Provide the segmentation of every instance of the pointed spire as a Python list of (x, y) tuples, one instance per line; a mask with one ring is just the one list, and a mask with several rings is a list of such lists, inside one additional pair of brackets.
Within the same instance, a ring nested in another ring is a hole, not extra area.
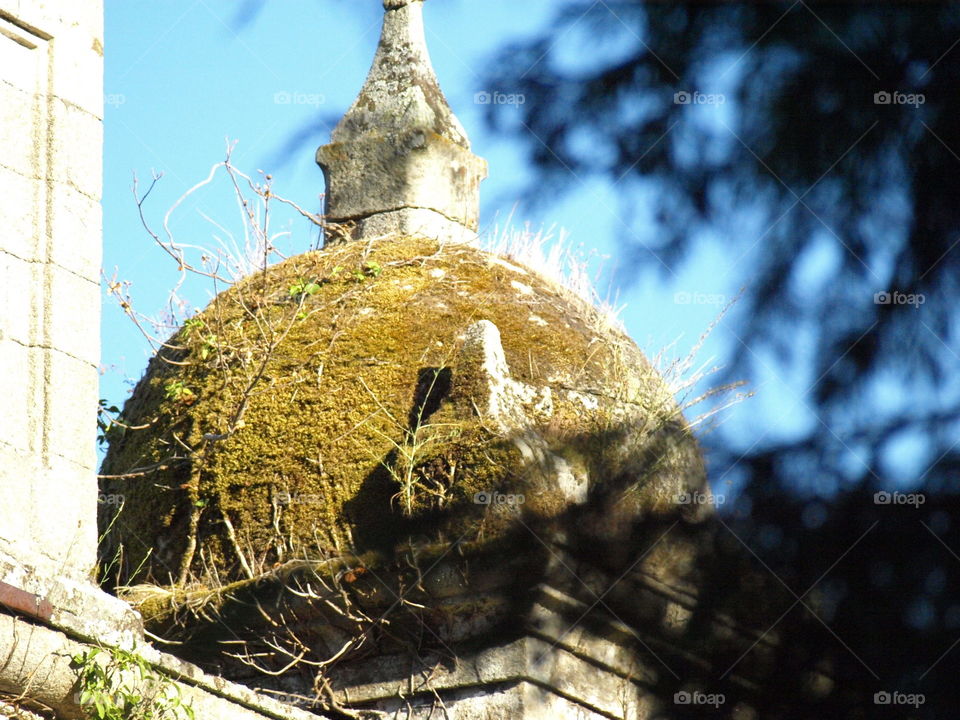
[(465, 239), (476, 234), (479, 216), (479, 184), (487, 174), (486, 162), (471, 153), (468, 136), (446, 102), (431, 64), (425, 38), (422, 11), (423, 0), (384, 0), (385, 14), (382, 33), (371, 69), (360, 93), (332, 133), (331, 143), (318, 149), (317, 158), (326, 179), (326, 216), (333, 223), (355, 222), (354, 239), (394, 233), (426, 235), (445, 239)]

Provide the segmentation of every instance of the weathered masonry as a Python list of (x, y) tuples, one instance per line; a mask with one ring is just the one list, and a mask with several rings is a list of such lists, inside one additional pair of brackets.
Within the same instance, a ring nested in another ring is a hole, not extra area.
[[(673, 705), (665, 687), (682, 688), (680, 647), (649, 651), (650, 635), (679, 636), (693, 611), (686, 580), (695, 565), (693, 542), (681, 535), (656, 542), (680, 520), (679, 495), (707, 493), (700, 450), (663, 379), (630, 339), (596, 309), (536, 271), (477, 247), (481, 183), (487, 172), (438, 85), (426, 46), (422, 0), (387, 0), (380, 40), (366, 83), (317, 156), (326, 181), (327, 242), (323, 250), (296, 255), (234, 285), (191, 321), (201, 332), (180, 331), (152, 361), (123, 412), (126, 424), (149, 430), (114, 434), (105, 462), (103, 492), (127, 498), (119, 518), (102, 518), (106, 556), (125, 558), (109, 582), (139, 611), (151, 633), (177, 645), (179, 656), (252, 687), (301, 699), (301, 706), (373, 717), (447, 718), (650, 718)], [(249, 387), (243, 357), (262, 362), (269, 385)], [(159, 466), (149, 482), (125, 481), (123, 476)], [(217, 337), (217, 353), (203, 350), (203, 337)], [(189, 388), (189, 403), (164, 389)]]
[(447, 103), (431, 65), (425, 38), (422, 0), (391, 0), (385, 3), (385, 17), (380, 41), (370, 72), (360, 93), (332, 133), (331, 143), (319, 148), (316, 156), (326, 179), (326, 213), (329, 223), (350, 223), (353, 237), (371, 237), (389, 233), (426, 235), (452, 241), (475, 238), (479, 223), (479, 184), (487, 175), (487, 162), (471, 153), (467, 134)]

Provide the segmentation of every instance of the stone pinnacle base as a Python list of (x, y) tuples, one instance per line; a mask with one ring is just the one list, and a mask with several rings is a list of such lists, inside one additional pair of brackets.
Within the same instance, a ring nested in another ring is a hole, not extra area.
[(477, 238), (477, 232), (435, 211), (423, 208), (403, 208), (399, 210), (379, 213), (354, 221), (341, 224), (331, 220), (332, 224), (343, 228), (343, 232), (327, 231), (327, 243), (348, 239), (352, 240), (378, 238), (392, 235), (421, 236), (445, 242), (461, 243), (474, 242)]

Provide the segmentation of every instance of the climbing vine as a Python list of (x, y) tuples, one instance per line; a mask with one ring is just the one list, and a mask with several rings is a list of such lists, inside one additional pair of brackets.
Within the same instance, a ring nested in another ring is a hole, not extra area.
[(78, 700), (87, 718), (94, 720), (196, 720), (192, 706), (183, 702), (178, 686), (167, 678), (160, 675), (139, 654), (116, 648), (94, 647), (72, 656), (72, 666), (77, 675), (79, 685)]

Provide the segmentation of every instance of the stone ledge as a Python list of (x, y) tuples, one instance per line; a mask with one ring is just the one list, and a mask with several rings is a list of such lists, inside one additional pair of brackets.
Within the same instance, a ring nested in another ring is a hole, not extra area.
[[(369, 660), (350, 680), (361, 680), (360, 675), (367, 675), (366, 682), (337, 690), (334, 698), (344, 706), (390, 711), (399, 699), (428, 707), (436, 700), (443, 704), (452, 720), (501, 717), (494, 711), (503, 703), (516, 705), (511, 716), (525, 720), (533, 718), (623, 718), (647, 717), (638, 710), (654, 702), (650, 692), (639, 679), (646, 669), (638, 667), (635, 678), (625, 678), (600, 668), (565, 650), (535, 637), (526, 637), (498, 646), (484, 649), (471, 655), (459, 655), (454, 662), (440, 654), (421, 657), (421, 667), (415, 667), (408, 656), (391, 656)], [(344, 673), (334, 673), (333, 682), (338, 686), (347, 679)], [(371, 675), (380, 675), (390, 680), (374, 680)], [(556, 710), (560, 705), (566, 710), (558, 714)]]
[(130, 649), (138, 642), (142, 642), (143, 632), (140, 616), (122, 601), (106, 593), (90, 582), (61, 575), (62, 569), (54, 567), (52, 562), (36, 557), (27, 562), (12, 557), (0, 546), (0, 580), (48, 601), (53, 607), (53, 613), (48, 622), (53, 627), (73, 637), (87, 641), (95, 640), (104, 644)]
[(522, 681), (517, 683), (479, 688), (462, 688), (435, 696), (395, 696), (378, 703), (378, 712), (388, 718), (402, 718), (406, 720), (497, 720), (616, 720), (645, 720), (654, 716), (646, 705), (637, 708), (636, 712), (619, 711), (616, 715), (596, 712), (566, 698), (529, 682)]
[[(517, 639), (470, 652), (456, 651), (456, 660), (451, 660), (449, 652), (437, 651), (413, 661), (406, 655), (391, 655), (336, 668), (330, 674), (337, 701), (345, 706), (387, 709), (395, 698), (441, 698), (446, 707), (452, 710), (451, 718), (480, 718), (489, 716), (451, 707), (459, 696), (501, 694), (504, 687), (516, 688), (517, 718), (552, 717), (545, 709), (561, 704), (569, 708), (558, 717), (623, 717), (624, 707), (639, 708), (652, 702), (649, 689), (659, 678), (658, 668), (640, 663), (623, 644), (619, 636), (625, 630), (613, 627), (609, 638), (582, 631), (574, 633), (557, 632), (552, 636), (532, 633)], [(554, 610), (537, 603), (531, 614), (535, 618), (546, 616), (559, 619)], [(645, 717), (632, 710), (629, 717)], [(560, 596), (557, 591), (546, 589), (550, 594)], [(567, 597), (565, 602), (578, 604)]]
[[(27, 622), (9, 615), (0, 614), (0, 692), (11, 692), (38, 701), (50, 708), (63, 720), (79, 720), (88, 716), (79, 702), (76, 673), (71, 667), (71, 657), (87, 650), (92, 646), (73, 641), (61, 632)], [(191, 706), (197, 718), (205, 720), (256, 720), (264, 717), (279, 720), (315, 720), (320, 716), (281, 703), (220, 679), (204, 675), (195, 668), (179, 662), (148, 646), (135, 648), (139, 654), (174, 683), (184, 703)]]

